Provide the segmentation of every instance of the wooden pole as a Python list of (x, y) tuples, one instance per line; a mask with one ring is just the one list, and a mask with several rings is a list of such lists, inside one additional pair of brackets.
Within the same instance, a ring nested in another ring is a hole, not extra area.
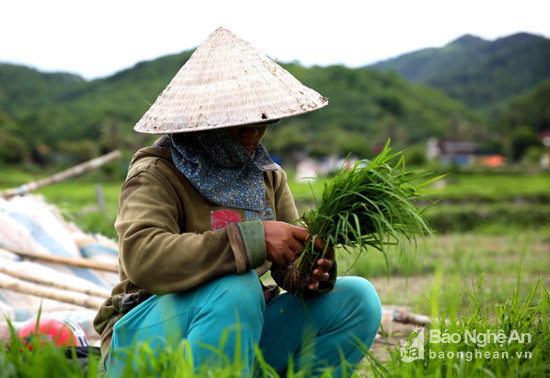
[(398, 322), (405, 323), (417, 324), (422, 325), (427, 325), (431, 324), (431, 320), (428, 316), (420, 314), (411, 313), (405, 309), (401, 308), (395, 310), (394, 320)]
[(110, 291), (98, 288), (84, 288), (71, 285), (39, 277), (36, 277), (30, 274), (22, 272), (13, 271), (6, 268), (0, 266), (0, 272), (15, 278), (40, 284), (45, 285), (64, 290), (76, 292), (92, 296), (103, 298), (110, 298)]
[(122, 156), (121, 152), (119, 150), (115, 150), (107, 154), (90, 160), (55, 174), (46, 178), (28, 183), (16, 188), (10, 189), (0, 192), (0, 196), (7, 199), (17, 195), (23, 195), (48, 185), (59, 182), (71, 177), (76, 176), (88, 171), (99, 167), (113, 160), (118, 159)]
[(0, 288), (22, 293), (55, 300), (76, 305), (87, 308), (98, 310), (103, 303), (102, 299), (97, 298), (78, 293), (70, 292), (57, 289), (44, 287), (13, 278), (4, 274), (0, 273)]
[(76, 257), (70, 257), (60, 256), (36, 252), (27, 251), (6, 247), (0, 247), (1, 248), (18, 255), (24, 258), (71, 266), (76, 267), (93, 269), (111, 272), (118, 273), (118, 264), (114, 264), (109, 262), (105, 262), (82, 258)]
[(98, 208), (101, 213), (105, 213), (105, 202), (103, 190), (102, 186), (99, 184), (98, 183), (95, 187), (95, 189), (97, 204)]

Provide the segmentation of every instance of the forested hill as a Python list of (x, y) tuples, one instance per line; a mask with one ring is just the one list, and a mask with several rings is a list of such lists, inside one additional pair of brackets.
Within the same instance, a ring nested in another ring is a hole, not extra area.
[[(151, 141), (151, 137), (135, 133), (132, 128), (162, 90), (190, 56), (192, 51), (144, 62), (107, 78), (87, 81), (77, 76), (62, 73), (48, 74), (39, 72), (31, 68), (0, 63), (0, 163), (41, 162), (39, 163), (81, 161), (114, 148), (121, 148), (131, 151)], [(319, 156), (329, 153), (347, 154), (351, 152), (361, 156), (371, 156), (373, 146), (384, 143), (391, 136), (395, 148), (425, 141), (429, 136), (480, 138), (485, 134), (485, 125), (476, 114), (460, 103), (431, 88), (411, 83), (394, 74), (338, 66), (306, 68), (298, 64), (282, 64), (299, 80), (318, 91), (329, 99), (329, 105), (321, 110), (285, 120), (271, 129), (265, 140), (270, 152), (289, 157), (300, 151)]]
[(429, 48), (410, 53), (366, 67), (368, 68), (383, 71), (391, 70), (412, 81), (433, 86), (441, 90), (453, 98), (457, 99), (475, 108), (490, 109), (532, 89), (542, 81), (550, 79), (550, 39), (526, 33), (519, 33), (492, 41), (488, 41), (472, 35), (466, 35), (440, 48)]

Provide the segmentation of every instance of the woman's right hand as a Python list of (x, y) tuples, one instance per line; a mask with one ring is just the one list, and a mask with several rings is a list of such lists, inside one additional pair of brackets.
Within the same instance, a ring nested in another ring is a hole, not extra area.
[(303, 250), (304, 248), (304, 244), (309, 234), (308, 230), (304, 228), (292, 225), (284, 222), (276, 221), (263, 221), (267, 254), (267, 259), (273, 263), (280, 266), (286, 266), (294, 261)]

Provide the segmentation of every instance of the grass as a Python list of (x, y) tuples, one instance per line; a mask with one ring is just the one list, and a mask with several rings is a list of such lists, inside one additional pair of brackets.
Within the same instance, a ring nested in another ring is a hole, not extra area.
[[(376, 250), (370, 250), (364, 255), (354, 258), (345, 253), (339, 254), (338, 265), (341, 274), (366, 276), (377, 289), (383, 303), (408, 306), (415, 312), (429, 314), (431, 310), (430, 304), (427, 298), (433, 278), (438, 271), (444, 272), (445, 279), (441, 284), (444, 293), (451, 293), (464, 288), (481, 274), (485, 274), (485, 284), (478, 294), (485, 303), (500, 303), (513, 291), (515, 283), (515, 273), (518, 268), (520, 254), (523, 253), (523, 282), (527, 287), (538, 278), (550, 273), (550, 261), (547, 256), (550, 249), (550, 227), (529, 231), (523, 230), (502, 230), (508, 232), (500, 235), (486, 235), (475, 233), (439, 235), (427, 242), (426, 250), (420, 249), (403, 256), (411, 256), (406, 262), (395, 253), (388, 253), (391, 278), (388, 281), (385, 257)], [(438, 310), (442, 312), (447, 308), (448, 299), (442, 299)], [(468, 297), (460, 296), (449, 300), (457, 299), (465, 307)], [(526, 287), (521, 287), (521, 295), (525, 294)], [(546, 282), (550, 284), (547, 277)]]
[(92, 356), (84, 362), (79, 362), (73, 349), (71, 354), (72, 358), (67, 358), (66, 353), (67, 348), (56, 347), (53, 343), (39, 338), (35, 333), (25, 345), (22, 340), (18, 339), (14, 330), (12, 329), (10, 342), (4, 345), (0, 341), (0, 377), (4, 378), (19, 377), (96, 377), (100, 375), (101, 368), (98, 357)]
[[(522, 199), (533, 202), (550, 202), (550, 194), (548, 190), (550, 186), (550, 174), (546, 173), (532, 174), (462, 174), (459, 172), (450, 174), (430, 187), (426, 191), (428, 195), (443, 202), (456, 202), (491, 203), (503, 201), (512, 201), (516, 199)], [(306, 181), (294, 179), (294, 172), (290, 171), (288, 181), (297, 202), (307, 204), (314, 203), (312, 192), (318, 196), (322, 193), (323, 185), (317, 180)]]
[[(222, 352), (223, 344), (220, 348), (204, 345), (212, 354), (208, 364), (196, 364), (190, 343), (185, 339), (180, 342), (174, 344), (166, 343), (161, 345), (150, 342), (137, 342), (127, 349), (121, 349), (117, 354), (121, 359), (120, 370), (117, 375), (121, 377), (188, 377), (192, 378), (213, 377), (219, 378), (226, 377), (242, 377), (245, 366), (239, 357), (233, 359)], [(0, 377), (4, 378), (27, 377), (31, 378), (40, 377), (87, 377), (91, 378), (108, 376), (103, 366), (103, 362), (97, 355), (92, 354), (86, 359), (77, 359), (75, 348), (57, 347), (50, 341), (33, 333), (30, 339), (24, 341), (18, 338), (12, 327), (11, 338), (8, 343), (0, 343)], [(275, 370), (265, 362), (259, 347), (255, 346), (254, 351), (256, 358), (254, 369), (258, 377), (279, 377)], [(286, 377), (306, 378), (312, 375), (311, 369), (306, 368), (296, 369), (291, 358)], [(316, 368), (316, 372), (321, 371), (323, 377), (331, 377), (334, 370), (332, 367)], [(239, 337), (237, 336), (235, 355), (240, 357)]]
[(416, 336), (421, 332), (411, 334), (407, 344), (389, 351), (390, 357), (383, 363), (371, 355), (369, 367), (372, 376), (381, 377), (532, 377), (547, 376), (550, 372), (550, 294), (541, 277), (534, 283), (526, 295), (519, 294), (521, 280), (519, 272), (516, 283), (516, 290), (503, 301), (492, 306), (488, 306), (480, 300), (478, 292), (483, 286), (483, 274), (473, 288), (463, 291), (470, 297), (466, 311), (459, 311), (456, 301), (450, 303), (445, 312), (438, 312), (438, 300), (440, 296), (443, 274), (439, 273), (435, 277), (432, 287), (430, 299), (433, 307), (432, 318), (437, 320), (424, 331), (425, 339), (422, 343), (424, 358), (405, 362), (403, 350), (413, 357)]
[[(426, 337), (423, 343), (415, 343), (415, 338), (420, 332), (413, 333), (408, 340), (409, 344), (396, 348), (387, 348), (387, 358), (380, 358), (357, 342), (357, 346), (365, 351), (366, 359), (353, 375), (359, 377), (530, 377), (547, 376), (550, 372), (550, 294), (542, 276), (530, 284), (528, 289), (523, 295), (521, 288), (525, 280), (520, 259), (514, 287), (502, 301), (490, 305), (484, 301), (481, 291), (486, 284), (485, 275), (481, 275), (467, 287), (447, 292), (443, 284), (445, 273), (439, 269), (433, 277), (427, 298), (434, 322), (421, 333)], [(128, 358), (124, 366), (123, 377), (145, 377), (149, 376), (168, 377), (180, 376), (191, 377), (241, 377), (243, 366), (239, 359), (234, 360), (220, 353), (216, 364), (194, 366), (189, 344), (184, 340), (174, 346), (168, 346), (154, 351), (148, 343), (135, 343), (127, 354)], [(33, 346), (32, 350), (22, 344), (13, 331), (11, 342), (0, 350), (0, 377), (31, 377), (52, 376), (75, 377), (106, 377), (99, 360), (93, 356), (84, 363), (65, 357), (65, 350), (43, 342), (35, 336), (31, 342)], [(278, 378), (277, 373), (265, 363), (260, 351), (256, 349), (260, 376)], [(303, 370), (296, 371), (290, 362), (288, 377), (310, 377), (312, 372)], [(404, 356), (414, 356), (414, 347), (423, 346), (424, 358), (405, 362)], [(459, 300), (460, 294), (468, 298), (465, 308)], [(335, 371), (327, 369), (322, 376), (331, 377)], [(446, 299), (442, 312), (440, 303), (442, 298)]]
[(436, 206), (426, 215), (428, 219), (440, 233), (461, 232), (480, 229), (488, 225), (496, 226), (500, 225), (502, 229), (507, 228), (529, 228), (544, 227), (550, 225), (550, 203), (521, 203), (500, 202), (488, 204), (484, 203), (476, 204), (472, 203), (462, 204), (447, 204)]
[[(114, 229), (114, 223), (118, 209), (118, 201), (120, 190), (122, 183), (118, 182), (107, 182), (95, 183), (86, 181), (70, 180), (71, 181), (61, 182), (38, 190), (37, 193), (42, 195), (50, 202), (55, 204), (62, 212), (65, 218), (79, 225), (85, 232), (94, 233), (99, 233), (116, 240), (116, 233)], [(99, 210), (96, 191), (101, 189), (104, 199), (104, 210)]]
[[(456, 223), (428, 240), (425, 248), (406, 254), (408, 261), (400, 260), (398, 253), (388, 253), (391, 277), (388, 281), (385, 258), (375, 250), (370, 250), (350, 267), (357, 256), (340, 254), (339, 259), (339, 273), (366, 276), (376, 287), (383, 304), (408, 306), (415, 312), (450, 319), (450, 314), (456, 314), (453, 323), (440, 322), (440, 331), (456, 332), (496, 330), (500, 327), (516, 327), (538, 331), (527, 348), (514, 344), (503, 349), (509, 353), (532, 351), (533, 358), (508, 360), (484, 359), (435, 358), (406, 364), (401, 361), (398, 348), (379, 346), (376, 357), (363, 365), (356, 376), (454, 376), (459, 377), (482, 376), (548, 376), (549, 356), (548, 294), (550, 265), (550, 223), (529, 221), (530, 214), (545, 211), (548, 204), (549, 175), (499, 175), (457, 174), (447, 178), (446, 186), (430, 188), (432, 195), (444, 199), (426, 215), (439, 212)], [(91, 231), (112, 230), (104, 233), (113, 237), (112, 225), (118, 205), (118, 195), (122, 182), (113, 182), (86, 175), (41, 189), (47, 200), (64, 209), (68, 216), (84, 228)], [(0, 354), (0, 377), (62, 376), (75, 377), (84, 376), (82, 368), (59, 356), (57, 348), (29, 355), (20, 348), (12, 347)], [(315, 181), (309, 183), (295, 182), (289, 171), (289, 185), (302, 209), (309, 203), (311, 187), (321, 193), (322, 183)], [(1, 171), (1, 188), (18, 186), (34, 178), (17, 171)], [(462, 214), (479, 211), (499, 213), (505, 220), (493, 216), (475, 220), (474, 227), (461, 227)], [(239, 376), (239, 369), (228, 360), (228, 365), (202, 371), (205, 376)], [(435, 344), (425, 348), (425, 353), (432, 351), (454, 352), (472, 350), (463, 344)], [(98, 182), (103, 186), (107, 210), (102, 214), (96, 210), (95, 186)], [(157, 363), (181, 356), (178, 350), (165, 350), (167, 355)], [(98, 364), (87, 372), (89, 377), (102, 376)], [(148, 370), (134, 370), (128, 375), (145, 376)], [(144, 360), (147, 352), (136, 352), (135, 359)], [(490, 344), (491, 352), (502, 348)], [(165, 376), (172, 374), (163, 367)], [(521, 276), (517, 278), (521, 260)], [(294, 377), (305, 373), (294, 372)]]
[[(532, 175), (493, 174), (489, 175), (453, 173), (437, 184), (425, 188), (429, 199), (438, 199), (440, 204), (425, 214), (431, 225), (441, 232), (467, 231), (484, 229), (489, 231), (494, 223), (508, 227), (535, 227), (547, 218), (550, 204), (550, 175), (543, 173)], [(51, 202), (63, 210), (67, 218), (74, 221), (87, 232), (99, 232), (112, 238), (117, 237), (112, 226), (117, 213), (119, 191), (124, 181), (108, 179), (100, 172), (91, 172), (79, 177), (74, 178), (42, 188), (36, 192), (42, 194)], [(307, 182), (295, 180), (293, 171), (288, 171), (288, 182), (295, 199), (300, 215), (315, 206), (314, 195), (319, 198), (323, 190), (323, 183), (318, 180)], [(21, 171), (12, 168), (0, 167), (0, 190), (19, 186), (27, 182), (48, 176), (54, 172)], [(101, 185), (105, 199), (105, 211), (101, 212), (97, 210), (96, 185)]]
[(459, 174), (451, 174), (437, 184), (431, 187), (429, 194), (436, 198), (446, 200), (497, 202), (522, 198), (538, 200), (543, 200), (550, 203), (550, 194), (548, 190), (550, 186), (550, 174), (546, 173), (517, 175), (518, 174), (496, 174), (492, 175), (482, 174)]
[[(107, 180), (100, 174), (91, 173), (80, 177), (76, 177), (41, 188), (32, 193), (43, 195), (47, 201), (57, 206), (66, 219), (75, 223), (86, 232), (93, 233), (99, 233), (116, 240), (116, 233), (114, 229), (114, 223), (117, 214), (119, 193), (123, 182), (119, 180)], [(16, 187), (31, 181), (48, 176), (48, 174), (35, 174), (8, 169), (0, 171), (3, 178), (0, 184), (0, 190)], [(104, 199), (104, 209), (99, 209), (97, 192), (100, 189)]]

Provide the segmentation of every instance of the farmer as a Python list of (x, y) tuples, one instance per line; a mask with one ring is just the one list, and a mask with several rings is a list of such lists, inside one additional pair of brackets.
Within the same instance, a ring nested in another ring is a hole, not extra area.
[[(285, 374), (289, 358), (293, 358), (295, 368), (310, 368), (312, 375), (326, 367), (334, 368), (334, 376), (353, 370), (375, 338), (381, 316), (380, 301), (374, 288), (367, 280), (357, 277), (336, 278), (336, 264), (332, 249), (318, 262), (306, 292), (302, 297), (281, 293), (278, 285), (264, 286), (258, 278), (269, 270), (282, 269), (300, 254), (309, 235), (305, 229), (292, 224), (299, 217), (283, 170), (273, 162), (260, 143), (268, 127), (280, 119), (308, 112), (326, 106), (327, 100), (316, 92), (304, 86), (285, 70), (229, 31), (220, 27), (199, 47), (134, 128), (142, 133), (165, 134), (150, 147), (139, 150), (134, 156), (120, 196), (119, 211), (115, 226), (118, 233), (120, 282), (100, 310), (94, 322), (95, 329), (102, 335), (102, 349), (108, 374), (118, 376), (126, 361), (125, 350), (138, 341), (147, 341), (154, 351), (187, 339), (195, 366), (215, 364), (217, 355), (211, 348), (218, 348), (232, 360), (240, 356), (244, 376), (251, 374), (255, 357), (254, 345), (259, 345), (265, 360), (280, 374)], [(315, 245), (324, 249), (324, 243), (318, 238)]]

